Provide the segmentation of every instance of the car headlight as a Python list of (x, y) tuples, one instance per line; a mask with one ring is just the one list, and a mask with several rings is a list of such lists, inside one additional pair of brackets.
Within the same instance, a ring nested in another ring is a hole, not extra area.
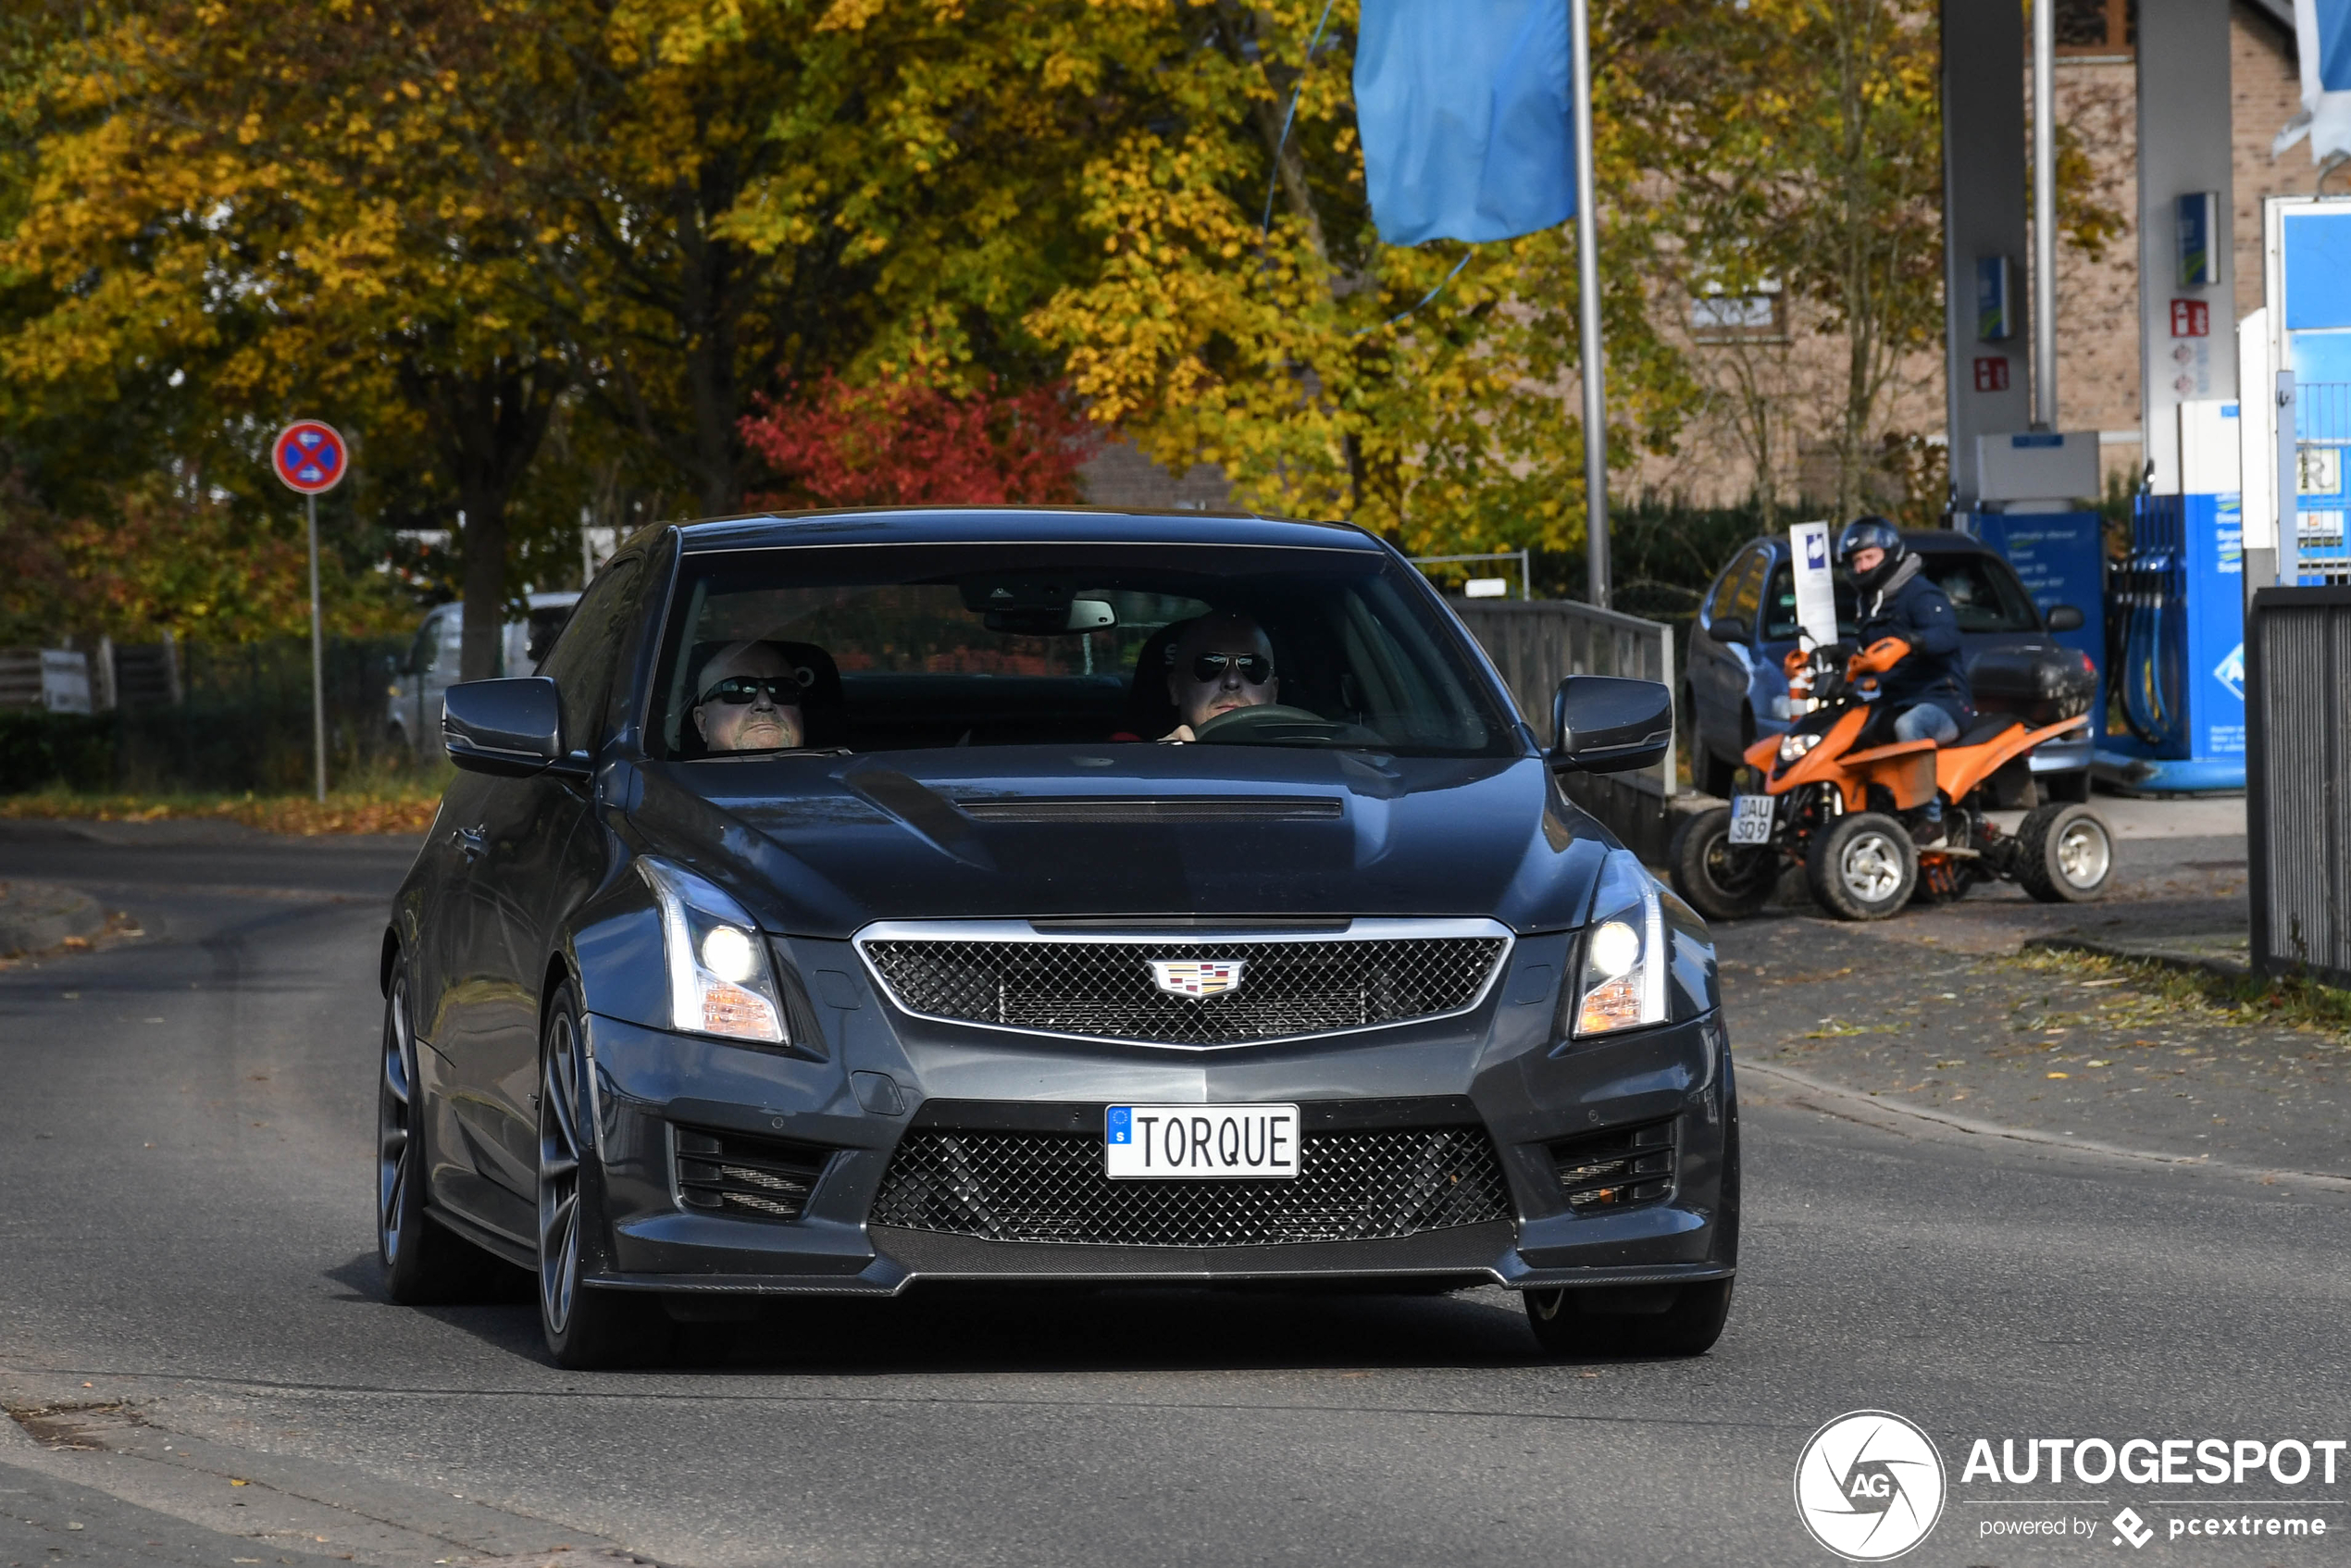
[(1800, 758), (1820, 742), (1822, 738), (1820, 732), (1792, 732), (1783, 736), (1779, 741), (1777, 755), (1780, 765), (1789, 764)]
[(767, 953), (755, 923), (738, 902), (715, 885), (666, 862), (642, 857), (634, 863), (654, 894), (661, 917), (671, 998), (671, 1026), (679, 1030), (778, 1044), (789, 1043), (785, 1012)]
[(1660, 888), (1630, 852), (1612, 851), (1604, 866), (1581, 945), (1580, 982), (1567, 992), (1574, 1008), (1569, 1032), (1577, 1039), (1661, 1023), (1668, 1017), (1667, 972), (1670, 962)]

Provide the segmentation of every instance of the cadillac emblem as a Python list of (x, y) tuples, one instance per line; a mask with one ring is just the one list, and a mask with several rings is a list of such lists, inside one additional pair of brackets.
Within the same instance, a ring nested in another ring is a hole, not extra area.
[(1165, 994), (1202, 999), (1238, 990), (1247, 961), (1150, 961), (1156, 987)]

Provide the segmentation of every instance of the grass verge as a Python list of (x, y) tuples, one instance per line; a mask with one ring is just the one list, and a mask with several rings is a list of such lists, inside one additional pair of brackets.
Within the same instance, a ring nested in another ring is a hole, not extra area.
[(2338, 1045), (2351, 1046), (2351, 992), (2298, 977), (2230, 977), (2158, 963), (2055, 949), (2030, 948), (2003, 963), (2015, 968), (2084, 983), (2107, 982), (2125, 987), (2133, 994), (2102, 1000), (2083, 1019), (2114, 1027), (2169, 1023), (2248, 1027), (2264, 1026), (2306, 1029), (2328, 1036)]
[(421, 833), (429, 826), (442, 794), (454, 773), (445, 762), (433, 768), (401, 773), (371, 772), (355, 776), (319, 802), (308, 794), (134, 793), (81, 792), (58, 787), (0, 798), (0, 818), (64, 818), (107, 821), (149, 821), (173, 819), (228, 819), (263, 830), (298, 836)]

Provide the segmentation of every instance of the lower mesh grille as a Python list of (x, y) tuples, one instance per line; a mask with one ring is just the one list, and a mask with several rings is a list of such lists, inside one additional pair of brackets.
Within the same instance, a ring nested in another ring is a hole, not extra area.
[(919, 1129), (909, 1133), (892, 1158), (869, 1219), (873, 1225), (1010, 1241), (1108, 1246), (1225, 1247), (1392, 1238), (1510, 1217), (1512, 1213), (1498, 1159), (1487, 1135), (1476, 1126), (1311, 1133), (1300, 1140), (1300, 1175), (1289, 1180), (1116, 1180), (1107, 1178), (1100, 1134)]
[(1675, 1121), (1668, 1120), (1633, 1127), (1617, 1128), (1556, 1143), (1550, 1146), (1562, 1190), (1572, 1210), (1579, 1212), (1624, 1207), (1663, 1199), (1673, 1190), (1676, 1164)]
[(673, 1130), (677, 1184), (681, 1202), (689, 1209), (753, 1218), (788, 1221), (799, 1218), (831, 1151), (820, 1147), (679, 1126)]

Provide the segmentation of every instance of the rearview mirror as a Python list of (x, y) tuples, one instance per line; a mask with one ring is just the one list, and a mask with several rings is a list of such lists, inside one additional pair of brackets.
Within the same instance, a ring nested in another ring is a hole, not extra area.
[(445, 747), (453, 763), (463, 770), (507, 777), (527, 777), (544, 771), (561, 759), (560, 708), (555, 682), (545, 676), (466, 682), (449, 686), (443, 696), (442, 728)]
[(1056, 606), (991, 609), (984, 615), (984, 623), (989, 630), (1014, 635), (1044, 636), (1088, 632), (1116, 627), (1117, 619), (1113, 606), (1106, 601), (1081, 598), (1069, 601), (1065, 607)]
[(1555, 691), (1553, 705), (1553, 742), (1547, 760), (1554, 767), (1598, 773), (1630, 771), (1661, 762), (1671, 743), (1673, 720), (1672, 693), (1661, 682), (1577, 674), (1564, 678)]
[(2070, 604), (2058, 604), (2046, 611), (2046, 623), (2047, 629), (2054, 633), (2080, 629), (2086, 622), (2083, 610)]
[(1744, 643), (1748, 638), (1748, 628), (1744, 619), (1738, 616), (1726, 615), (1714, 616), (1708, 628), (1710, 634), (1719, 641), (1733, 643)]

